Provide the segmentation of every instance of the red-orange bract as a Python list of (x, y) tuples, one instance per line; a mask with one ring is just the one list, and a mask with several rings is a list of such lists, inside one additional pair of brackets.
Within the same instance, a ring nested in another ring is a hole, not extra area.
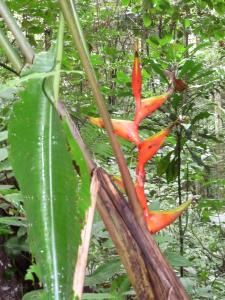
[(135, 119), (135, 123), (138, 124), (145, 118), (150, 115), (162, 105), (168, 98), (170, 94), (171, 93), (166, 93), (159, 96), (149, 97), (151, 98), (143, 99), (141, 102), (141, 106), (139, 110), (137, 112), (136, 110)]
[(138, 157), (138, 161), (136, 171), (137, 176), (141, 176), (145, 174), (144, 168), (146, 163), (155, 155), (164, 142), (169, 133), (170, 133), (171, 127), (169, 127), (164, 129), (158, 133), (148, 138), (142, 142), (141, 142), (139, 146)]
[(141, 90), (142, 82), (141, 69), (138, 52), (136, 50), (135, 52), (134, 61), (133, 65), (132, 74), (132, 88), (133, 94), (135, 98), (136, 104), (136, 111), (139, 111), (141, 103)]
[[(114, 133), (119, 136), (133, 143), (137, 146), (140, 144), (140, 140), (136, 124), (132, 121), (127, 120), (123, 120), (111, 119), (111, 120), (113, 127)], [(103, 118), (100, 118), (88, 117), (88, 119), (92, 124), (97, 126), (101, 128), (104, 128), (104, 123), (102, 119)]]
[(157, 232), (174, 222), (183, 212), (183, 211), (187, 209), (191, 202), (191, 200), (188, 200), (178, 207), (177, 208), (165, 211), (150, 211), (148, 212), (148, 216), (145, 218), (149, 231), (153, 234)]

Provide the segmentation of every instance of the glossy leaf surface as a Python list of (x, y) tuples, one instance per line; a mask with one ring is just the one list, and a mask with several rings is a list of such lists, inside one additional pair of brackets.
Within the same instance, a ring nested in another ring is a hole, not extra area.
[[(29, 230), (29, 237), (31, 248), (40, 267), (42, 279), (47, 295), (48, 299), (72, 299), (72, 279), (74, 268), (77, 248), (79, 244), (81, 224), (80, 215), (78, 211), (76, 185), (78, 181), (73, 168), (71, 156), (68, 152), (67, 144), (58, 114), (49, 99), (48, 94), (51, 95), (50, 86), (45, 91), (45, 82), (41, 79), (31, 79), (26, 85), (24, 90), (21, 94), (21, 100), (14, 105), (9, 126), (9, 141), (11, 146), (10, 157), (12, 165), (23, 195)], [(53, 62), (52, 57), (49, 53), (43, 53), (37, 60), (32, 72), (47, 71), (51, 70)]]

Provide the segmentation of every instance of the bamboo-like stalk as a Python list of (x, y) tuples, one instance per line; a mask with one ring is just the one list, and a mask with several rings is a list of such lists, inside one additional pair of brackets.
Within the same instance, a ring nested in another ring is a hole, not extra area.
[(103, 97), (101, 93), (94, 69), (91, 63), (89, 54), (83, 34), (76, 11), (73, 0), (58, 0), (63, 13), (72, 35), (73, 40), (77, 49), (82, 63), (91, 87), (97, 105), (100, 113), (103, 119), (105, 128), (108, 134), (110, 142), (116, 158), (118, 164), (128, 197), (132, 207), (134, 213), (137, 220), (143, 227), (146, 226), (143, 217), (143, 213), (138, 201), (135, 189), (124, 157), (118, 142), (114, 134), (112, 125), (109, 114), (106, 108)]
[(15, 69), (15, 71), (19, 74), (23, 66), (23, 64), (18, 54), (14, 48), (12, 46), (8, 39), (5, 35), (1, 29), (0, 30), (0, 47), (2, 48), (6, 55), (8, 59), (12, 65)]
[(4, 20), (10, 30), (14, 36), (20, 48), (22, 53), (25, 58), (26, 63), (32, 64), (32, 63), (34, 56), (34, 52), (32, 48), (28, 42), (20, 28), (13, 17), (4, 1), (5, 0), (0, 0), (0, 15)]

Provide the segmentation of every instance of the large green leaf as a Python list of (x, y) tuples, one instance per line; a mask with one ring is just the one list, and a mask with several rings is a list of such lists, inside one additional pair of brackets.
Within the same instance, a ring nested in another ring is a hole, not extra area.
[[(48, 299), (72, 299), (72, 280), (77, 249), (80, 239), (81, 221), (77, 203), (78, 199), (76, 187), (78, 184), (78, 179), (73, 169), (72, 159), (68, 151), (67, 144), (58, 114), (49, 100), (48, 94), (52, 94), (48, 87), (48, 91), (45, 90), (45, 82), (43, 78), (38, 78), (29, 80), (26, 85), (24, 90), (21, 94), (21, 100), (14, 105), (9, 125), (9, 142), (11, 146), (10, 157), (14, 172), (18, 181), (24, 198), (24, 202), (29, 228), (29, 237), (31, 248), (40, 267), (42, 278)], [(51, 52), (39, 55), (33, 67), (33, 72), (36, 71), (42, 72), (51, 70), (53, 61)]]

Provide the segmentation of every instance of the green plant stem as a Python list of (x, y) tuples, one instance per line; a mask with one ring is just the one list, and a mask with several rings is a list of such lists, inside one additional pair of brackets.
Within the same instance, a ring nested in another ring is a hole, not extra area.
[(15, 69), (15, 71), (19, 74), (23, 66), (23, 64), (19, 56), (16, 51), (12, 46), (8, 39), (4, 34), (2, 30), (0, 28), (0, 46), (6, 54), (7, 57), (10, 62)]
[(59, 24), (58, 34), (57, 43), (56, 56), (55, 69), (56, 73), (54, 76), (53, 83), (53, 85), (54, 101), (56, 105), (59, 99), (60, 77), (60, 73), (62, 60), (63, 50), (64, 32), (64, 18), (62, 14), (63, 13), (60, 13)]
[(109, 114), (106, 108), (103, 97), (101, 93), (94, 69), (91, 63), (89, 53), (86, 44), (73, 1), (71, 0), (59, 0), (59, 3), (70, 30), (72, 34), (73, 40), (77, 49), (82, 63), (91, 87), (97, 105), (100, 113), (103, 119), (105, 128), (108, 134), (110, 142), (116, 158), (121, 174), (132, 209), (138, 222), (143, 226), (145, 226), (142, 210), (138, 201), (135, 189), (128, 169), (126, 163), (125, 159), (121, 150), (118, 142), (114, 134), (112, 125)]
[(4, 20), (8, 27), (11, 31), (15, 38), (20, 48), (22, 53), (25, 58), (26, 63), (32, 64), (32, 63), (34, 56), (34, 52), (32, 48), (25, 37), (23, 33), (16, 22), (14, 18), (10, 12), (8, 8), (3, 0), (0, 0), (0, 15)]

